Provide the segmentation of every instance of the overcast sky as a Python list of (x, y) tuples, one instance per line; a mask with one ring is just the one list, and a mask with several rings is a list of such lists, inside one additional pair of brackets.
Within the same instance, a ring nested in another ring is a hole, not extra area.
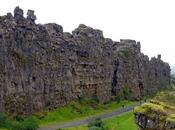
[(175, 65), (175, 0), (0, 0), (0, 15), (4, 15), (8, 12), (13, 12), (15, 6), (20, 6), (24, 10), (25, 15), (28, 9), (34, 9), (37, 17), (37, 23), (43, 23), (54, 22), (63, 26), (64, 30), (70, 32), (76, 28), (80, 23), (82, 23), (97, 29), (103, 30), (104, 36), (112, 39), (118, 41), (121, 39), (133, 39), (141, 42), (142, 47), (142, 51), (150, 57), (157, 56), (157, 54), (162, 54), (162, 59), (167, 62), (171, 65)]

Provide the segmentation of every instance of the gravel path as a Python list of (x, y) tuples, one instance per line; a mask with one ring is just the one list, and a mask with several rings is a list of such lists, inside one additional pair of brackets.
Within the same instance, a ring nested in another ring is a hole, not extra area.
[(87, 119), (78, 120), (77, 122), (77, 120), (75, 121), (67, 122), (63, 124), (53, 125), (45, 127), (40, 128), (37, 130), (55, 130), (61, 128), (65, 128), (77, 126), (81, 125), (85, 125), (89, 123), (90, 121), (91, 120), (95, 118), (99, 118), (98, 117), (102, 119), (110, 118), (114, 116), (117, 116), (126, 112), (128, 112), (132, 110), (134, 110), (132, 109), (136, 106), (139, 106), (140, 104), (141, 103), (137, 103), (135, 104), (130, 106), (124, 107), (126, 108), (121, 108), (108, 113), (103, 114), (91, 117)]

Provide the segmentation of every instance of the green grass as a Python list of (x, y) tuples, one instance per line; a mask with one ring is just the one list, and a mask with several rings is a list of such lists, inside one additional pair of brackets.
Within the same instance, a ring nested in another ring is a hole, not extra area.
[(112, 111), (119, 108), (123, 105), (126, 106), (131, 105), (135, 102), (128, 101), (124, 100), (126, 101), (122, 101), (119, 103), (115, 102), (111, 102), (107, 104), (100, 104), (88, 103), (72, 102), (70, 105), (60, 108), (54, 110), (49, 112), (41, 118), (40, 119), (35, 116), (34, 116), (36, 120), (41, 127), (44, 126), (48, 125), (55, 124), (63, 123), (69, 121), (78, 120), (90, 117), (91, 116), (92, 116), (108, 112)]
[(106, 124), (109, 129), (110, 130), (137, 130), (137, 126), (134, 121), (134, 117), (133, 112), (127, 112), (129, 113), (125, 113), (119, 116), (111, 118), (112, 119), (105, 120)]
[(175, 91), (171, 90), (172, 91), (167, 91), (159, 92), (154, 99), (155, 100), (166, 103), (166, 104), (175, 106)]
[[(85, 125), (81, 125), (83, 126), (78, 126), (65, 129), (61, 129), (64, 130), (88, 130), (88, 127)], [(57, 130), (59, 130), (58, 128)]]
[[(109, 119), (104, 120), (105, 125), (106, 125), (109, 130), (137, 130), (137, 126), (134, 121), (134, 117), (133, 112), (129, 112), (122, 114), (123, 115), (113, 117)], [(88, 130), (88, 128), (85, 124), (84, 126), (79, 126), (65, 129), (62, 130)]]

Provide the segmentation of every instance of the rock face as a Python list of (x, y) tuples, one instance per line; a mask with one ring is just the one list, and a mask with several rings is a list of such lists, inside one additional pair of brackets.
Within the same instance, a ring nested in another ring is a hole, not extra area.
[(44, 109), (51, 109), (66, 105), (71, 101), (84, 97), (92, 97), (98, 99), (101, 103), (106, 102), (118, 96), (123, 94), (123, 90), (127, 86), (130, 94), (129, 98), (135, 99), (145, 94), (149, 94), (155, 92), (161, 88), (166, 88), (170, 82), (170, 69), (169, 65), (161, 60), (161, 56), (159, 56), (150, 60), (147, 56), (140, 52), (141, 47), (140, 43), (133, 40), (120, 40), (120, 42), (116, 42), (104, 37), (102, 31), (86, 26), (82, 24), (71, 33), (63, 32), (63, 28), (59, 25), (54, 23), (50, 23), (43, 25), (35, 23), (36, 17), (33, 10), (29, 10), (27, 14), (27, 18), (23, 18), (23, 10), (16, 6), (13, 17), (11, 13), (0, 17), (0, 111), (5, 111), (10, 113), (29, 114)]

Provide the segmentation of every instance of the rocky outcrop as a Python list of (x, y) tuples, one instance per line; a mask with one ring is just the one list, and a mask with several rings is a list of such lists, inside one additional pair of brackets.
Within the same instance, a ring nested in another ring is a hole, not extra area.
[(120, 42), (116, 42), (103, 36), (103, 31), (86, 26), (82, 24), (71, 33), (63, 32), (62, 26), (54, 23), (50, 23), (43, 25), (35, 23), (36, 17), (33, 10), (28, 10), (27, 17), (26, 19), (23, 15), (23, 10), (18, 7), (16, 7), (14, 11), (14, 16), (10, 13), (0, 17), (0, 111), (5, 111), (10, 113), (27, 114), (44, 109), (51, 109), (66, 105), (71, 101), (84, 97), (92, 97), (103, 103), (122, 95), (125, 87), (128, 87), (130, 95), (128, 98), (136, 99), (145, 94), (149, 94), (155, 92), (161, 88), (166, 88), (170, 82), (170, 69), (169, 65), (161, 60), (161, 57), (149, 59), (147, 56), (140, 52), (141, 47), (140, 43), (133, 40), (120, 40)]
[(174, 101), (175, 92), (171, 91), (172, 92), (168, 92), (162, 93), (159, 95), (153, 100), (152, 100), (148, 103), (142, 104), (144, 105), (139, 106), (134, 109), (135, 119), (136, 124), (139, 126), (139, 130), (175, 130), (175, 99)]

